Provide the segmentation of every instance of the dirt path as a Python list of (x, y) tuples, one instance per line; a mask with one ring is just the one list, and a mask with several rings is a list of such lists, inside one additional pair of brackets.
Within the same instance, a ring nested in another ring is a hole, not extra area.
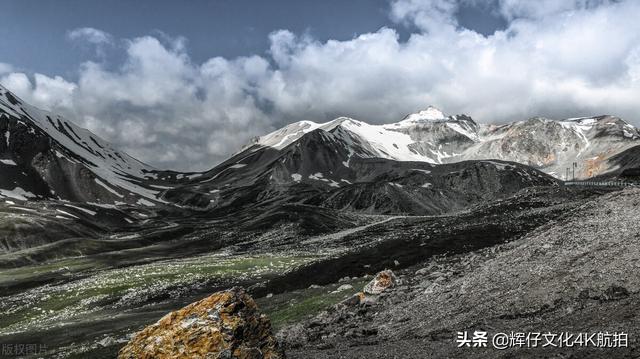
[(312, 244), (320, 242), (333, 241), (338, 240), (344, 237), (364, 230), (374, 226), (389, 222), (390, 221), (401, 218), (405, 218), (408, 216), (393, 216), (387, 218), (383, 220), (356, 227), (351, 228), (341, 231), (325, 235), (323, 235), (311, 238), (304, 241), (303, 244)]

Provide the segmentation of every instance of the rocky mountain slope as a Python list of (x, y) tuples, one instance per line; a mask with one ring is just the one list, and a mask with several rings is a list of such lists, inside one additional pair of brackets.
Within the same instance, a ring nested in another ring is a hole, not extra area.
[(26, 103), (4, 88), (0, 86), (0, 133), (2, 137), (0, 143), (0, 196), (13, 201), (23, 201), (29, 199), (61, 199), (80, 202), (121, 203), (137, 203), (143, 205), (152, 205), (160, 201), (156, 195), (176, 179), (177, 174), (159, 171), (114, 148), (108, 143), (92, 133), (55, 114), (40, 110)]
[(557, 121), (541, 118), (535, 118), (501, 126), (484, 126), (481, 136), (485, 139), (470, 148), (462, 157), (467, 158), (487, 157), (505, 159), (530, 165), (562, 179), (573, 179), (575, 162), (575, 179), (586, 179), (615, 170), (616, 166), (611, 166), (608, 160), (617, 154), (640, 144), (640, 133), (638, 129), (619, 118), (611, 116), (599, 116), (588, 118), (580, 118)]
[[(400, 284), (364, 301), (346, 301), (302, 323), (285, 328), (279, 335), (289, 349), (287, 353), (289, 358), (408, 358), (428, 355), (436, 357), (510, 358), (569, 357), (592, 358), (636, 358), (640, 349), (633, 333), (638, 333), (637, 309), (640, 302), (640, 282), (635, 274), (640, 265), (639, 258), (637, 215), (640, 202), (640, 190), (632, 189), (595, 198), (513, 242), (458, 255), (434, 257), (418, 265), (396, 272)], [(456, 341), (457, 332), (487, 331), (489, 340), (497, 333), (601, 333), (625, 332), (629, 336), (626, 346), (602, 348), (580, 345), (529, 348), (517, 346), (503, 350), (493, 349), (490, 340), (487, 347), (458, 347)]]
[(197, 207), (218, 214), (225, 214), (251, 210), (263, 213), (287, 203), (297, 203), (332, 209), (347, 210), (373, 214), (438, 214), (462, 209), (479, 202), (508, 196), (526, 187), (557, 184), (555, 180), (542, 172), (520, 164), (495, 161), (465, 161), (457, 163), (435, 165), (424, 162), (399, 161), (363, 156), (357, 154), (373, 154), (374, 149), (364, 149), (360, 152), (353, 152), (354, 135), (340, 127), (327, 130), (318, 128), (304, 134), (294, 142), (280, 149), (257, 145), (247, 149), (212, 170), (192, 179), (190, 183), (175, 187), (165, 192), (163, 199), (185, 206)]
[[(521, 163), (540, 169), (560, 179), (573, 179), (575, 162), (575, 178), (580, 179), (592, 177), (613, 170), (606, 160), (613, 156), (640, 143), (640, 133), (638, 129), (619, 118), (611, 116), (566, 119), (557, 121), (544, 118), (536, 118), (499, 125), (475, 123), (471, 118), (465, 115), (446, 116), (434, 107), (430, 107), (425, 110), (407, 116), (400, 122), (382, 125), (371, 125), (364, 122), (344, 117), (322, 124), (306, 121), (294, 123), (272, 133), (255, 139), (247, 148), (258, 145), (281, 149), (297, 141), (307, 133), (319, 129), (332, 132), (341, 132), (348, 143), (349, 158), (354, 156), (362, 158), (383, 158), (401, 161), (421, 161), (434, 164), (449, 163), (467, 160), (496, 159)], [(567, 176), (567, 167), (571, 172)]]
[(598, 176), (598, 178), (605, 179), (616, 179), (628, 181), (640, 181), (640, 146), (635, 146), (617, 154), (611, 157), (607, 161), (607, 166), (613, 168), (613, 170), (602, 175)]

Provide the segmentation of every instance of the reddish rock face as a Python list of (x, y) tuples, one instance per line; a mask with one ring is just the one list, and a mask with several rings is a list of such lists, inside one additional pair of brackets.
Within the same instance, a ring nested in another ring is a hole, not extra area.
[(143, 359), (182, 358), (186, 359), (209, 358), (276, 359), (284, 358), (284, 354), (272, 334), (269, 320), (266, 316), (259, 313), (256, 303), (242, 288), (233, 288), (229, 290), (218, 292), (206, 298), (166, 315), (156, 323), (147, 327), (135, 335), (132, 339), (119, 353), (119, 359)]

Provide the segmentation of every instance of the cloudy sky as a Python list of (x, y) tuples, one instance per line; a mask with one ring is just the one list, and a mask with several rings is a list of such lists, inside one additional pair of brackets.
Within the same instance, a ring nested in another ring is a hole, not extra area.
[(288, 123), (301, 120), (326, 121), (342, 114), (372, 123), (392, 122), (431, 104), (450, 114), (467, 113), (480, 122), (505, 122), (537, 116), (556, 118), (612, 113), (640, 126), (640, 1), (558, 0), (325, 0), (232, 0), (202, 1), (0, 0), (0, 83), (36, 106), (59, 112), (144, 161), (158, 167), (185, 170), (206, 170), (237, 150), (253, 136), (264, 134)]

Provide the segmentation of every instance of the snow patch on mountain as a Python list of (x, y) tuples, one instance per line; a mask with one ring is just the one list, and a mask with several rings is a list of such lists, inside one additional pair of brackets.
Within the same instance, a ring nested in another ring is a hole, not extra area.
[(36, 195), (23, 189), (19, 187), (15, 187), (14, 189), (10, 190), (4, 189), (0, 189), (0, 196), (5, 198), (7, 197), (23, 201), (27, 201), (29, 199), (36, 198)]
[(72, 205), (70, 204), (63, 204), (66, 206), (83, 212), (89, 215), (94, 216), (98, 213), (97, 212), (81, 207)]
[(124, 195), (123, 195), (119, 193), (109, 186), (98, 179), (97, 178), (93, 180), (97, 183), (97, 184), (106, 189), (106, 190), (120, 198), (124, 198)]
[[(74, 163), (82, 163), (98, 177), (114, 186), (143, 197), (159, 201), (157, 197), (159, 191), (151, 189), (140, 183), (146, 179), (153, 179), (153, 173), (156, 169), (139, 161), (125, 153), (118, 151), (109, 143), (87, 130), (78, 126), (56, 114), (36, 108), (21, 100), (0, 85), (0, 116), (7, 114), (18, 119), (18, 123), (27, 126), (25, 122), (27, 120), (52, 138), (59, 147), (55, 151), (57, 158), (63, 158)], [(11, 138), (11, 131), (5, 131), (4, 136), (8, 148)], [(31, 127), (29, 133), (35, 133)]]
[(441, 111), (431, 106), (426, 109), (407, 116), (400, 122), (380, 125), (373, 125), (347, 117), (340, 117), (326, 123), (316, 123), (307, 120), (294, 123), (255, 140), (254, 151), (264, 146), (281, 150), (295, 143), (304, 135), (315, 130), (330, 132), (340, 139), (349, 155), (346, 161), (341, 162), (344, 167), (349, 167), (351, 157), (392, 159), (398, 161), (416, 161), (437, 164), (457, 162), (465, 160), (487, 160), (494, 159), (517, 162), (538, 168), (557, 178), (570, 179), (565, 169), (576, 167), (576, 178), (588, 178), (612, 170), (606, 166), (606, 159), (629, 148), (640, 144), (640, 133), (637, 128), (616, 117), (610, 116), (583, 117), (560, 120), (536, 118), (504, 124), (478, 124), (466, 115), (447, 116)]
[[(446, 150), (432, 142), (424, 142), (421, 147), (429, 147), (428, 151), (415, 146), (419, 139), (432, 125), (445, 126), (448, 130), (440, 130), (444, 136), (460, 136), (471, 143), (478, 140), (474, 121), (461, 119), (456, 116), (446, 116), (439, 110), (431, 106), (415, 114), (408, 115), (401, 121), (397, 123), (378, 125), (373, 125), (347, 117), (340, 117), (326, 123), (316, 123), (308, 120), (293, 123), (271, 133), (253, 140), (254, 150), (264, 147), (270, 147), (280, 150), (296, 142), (303, 136), (311, 131), (320, 130), (334, 133), (344, 142), (348, 144), (349, 157), (355, 154), (361, 157), (373, 158), (377, 157), (403, 161), (417, 161), (433, 163), (443, 163), (444, 159), (457, 155), (457, 153)], [(342, 163), (345, 167), (349, 167), (349, 160)]]

